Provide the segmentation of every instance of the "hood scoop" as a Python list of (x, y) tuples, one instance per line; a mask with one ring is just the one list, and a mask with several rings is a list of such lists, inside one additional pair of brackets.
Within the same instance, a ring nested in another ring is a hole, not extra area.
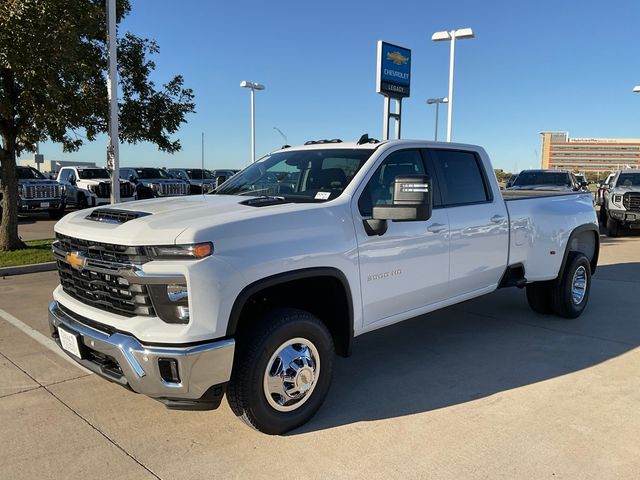
[(84, 218), (88, 220), (111, 224), (122, 224), (134, 219), (150, 215), (152, 214), (146, 212), (132, 211), (113, 209), (100, 208), (92, 211), (91, 214)]

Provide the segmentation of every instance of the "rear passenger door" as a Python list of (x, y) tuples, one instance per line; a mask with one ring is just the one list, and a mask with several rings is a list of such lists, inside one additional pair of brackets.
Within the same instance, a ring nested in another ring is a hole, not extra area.
[(492, 190), (492, 184), (489, 179), (493, 172), (487, 172), (478, 153), (472, 151), (444, 149), (427, 149), (437, 172), (443, 202), (449, 218), (450, 245), (449, 292), (450, 298), (474, 293), (481, 294), (496, 287), (504, 272), (508, 256), (508, 220), (505, 203), (499, 193)]

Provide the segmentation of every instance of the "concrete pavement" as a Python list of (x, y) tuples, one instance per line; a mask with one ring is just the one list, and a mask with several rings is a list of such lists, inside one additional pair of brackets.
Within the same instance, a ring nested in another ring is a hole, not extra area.
[[(640, 237), (603, 239), (600, 264), (593, 285), (589, 307), (580, 319), (569, 321), (535, 314), (528, 309), (523, 290), (508, 289), (357, 338), (352, 358), (337, 360), (334, 381), (325, 405), (310, 423), (284, 437), (270, 437), (252, 431), (236, 419), (225, 402), (215, 412), (182, 412), (166, 410), (161, 404), (83, 372), (0, 318), (0, 471), (0, 478), (151, 478), (174, 479), (209, 478), (399, 478), (638, 478), (640, 471), (640, 348), (640, 297)], [(46, 307), (57, 280), (54, 272), (0, 279), (0, 308), (47, 336)]]

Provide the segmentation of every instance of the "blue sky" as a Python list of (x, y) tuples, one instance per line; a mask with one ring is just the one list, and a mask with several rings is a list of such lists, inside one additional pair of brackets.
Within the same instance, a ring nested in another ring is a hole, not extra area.
[[(257, 2), (207, 2), (191, 0), (132, 0), (133, 11), (119, 28), (158, 41), (160, 48), (153, 80), (159, 85), (176, 73), (184, 74), (186, 86), (194, 89), (197, 113), (190, 115), (178, 134), (184, 149), (175, 155), (164, 154), (151, 144), (122, 145), (120, 165), (199, 166), (201, 155), (201, 135), (204, 131), (206, 168), (242, 167), (250, 162), (250, 113), (249, 92), (238, 85), (243, 80), (262, 82), (267, 90), (256, 93), (256, 148), (258, 156), (280, 147), (284, 141), (274, 127), (280, 128), (292, 145), (319, 138), (357, 139), (364, 132), (382, 138), (383, 98), (375, 92), (376, 41), (383, 40), (412, 49), (412, 95), (403, 102), (402, 138), (433, 138), (435, 107), (424, 103), (427, 98), (448, 95), (449, 43), (430, 41), (432, 32), (471, 26), (477, 38), (456, 42), (453, 141), (483, 145), (492, 157), (496, 167), (512, 170), (538, 166), (541, 130), (563, 130), (576, 137), (607, 137), (640, 138), (640, 94), (632, 94), (633, 85), (640, 85), (640, 2), (632, 0), (602, 2), (520, 1), (389, 1)], [(59, 145), (48, 143), (40, 145), (46, 158), (105, 162), (106, 136), (72, 154), (63, 153)], [(446, 107), (440, 110), (440, 139), (445, 138)]]

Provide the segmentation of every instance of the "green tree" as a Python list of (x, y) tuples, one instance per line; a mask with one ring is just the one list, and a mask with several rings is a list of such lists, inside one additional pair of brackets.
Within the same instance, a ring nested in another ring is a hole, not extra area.
[[(0, 252), (23, 247), (17, 228), (17, 201), (16, 158), (24, 151), (34, 151), (37, 143), (48, 140), (62, 144), (65, 151), (75, 151), (86, 141), (92, 141), (108, 129), (106, 14), (105, 0), (0, 0), (0, 166), (3, 180), (0, 192), (4, 203), (0, 234)], [(183, 79), (179, 74), (159, 88), (149, 78), (156, 65), (148, 57), (159, 52), (158, 45), (152, 40), (140, 38), (128, 32), (118, 36), (118, 68), (120, 93), (120, 141), (131, 143), (146, 141), (155, 143), (161, 151), (174, 152), (181, 148), (180, 142), (171, 138), (185, 120), (185, 115), (194, 111), (193, 91), (183, 87)], [(117, 20), (118, 24), (130, 11), (130, 0), (118, 0)]]

